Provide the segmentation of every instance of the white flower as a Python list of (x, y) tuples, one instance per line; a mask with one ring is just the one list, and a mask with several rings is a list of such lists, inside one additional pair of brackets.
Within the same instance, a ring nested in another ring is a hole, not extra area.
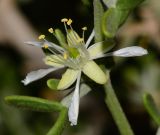
[[(43, 41), (39, 42), (25, 42), (28, 44), (34, 45), (38, 47), (44, 48), (50, 52), (51, 53), (45, 56), (44, 62), (48, 65), (52, 66), (52, 68), (46, 69), (41, 69), (37, 71), (34, 71), (28, 74), (24, 80), (22, 82), (26, 85), (41, 78), (45, 76), (51, 72), (55, 71), (61, 68), (67, 67), (66, 71), (62, 76), (57, 86), (57, 89), (60, 90), (66, 89), (69, 87), (76, 81), (76, 84), (74, 92), (71, 101), (68, 114), (71, 125), (77, 125), (77, 122), (79, 110), (79, 92), (81, 73), (83, 73), (89, 77), (91, 79), (97, 83), (101, 84), (105, 84), (106, 83), (108, 78), (98, 65), (94, 62), (94, 59), (96, 59), (109, 56), (117, 56), (124, 57), (141, 56), (147, 54), (147, 50), (137, 46), (127, 47), (114, 52), (105, 53), (108, 51), (113, 47), (113, 43), (111, 42), (109, 47), (105, 45), (106, 41), (96, 43), (90, 46), (89, 46), (94, 36), (94, 32), (93, 30), (91, 34), (86, 42), (84, 40), (84, 32), (87, 28), (85, 27), (81, 29), (83, 29), (82, 38), (74, 31), (71, 25), (72, 21), (71, 19), (67, 19), (65, 18), (61, 20), (64, 24), (66, 32), (66, 37), (67, 41), (63, 38), (60, 40), (59, 31), (57, 30), (54, 32), (52, 28), (49, 29), (49, 32), (53, 34), (57, 39), (60, 42), (61, 46), (55, 44), (46, 40), (45, 35), (41, 35), (40, 34), (39, 39)], [(67, 25), (69, 28), (71, 29), (67, 29)]]

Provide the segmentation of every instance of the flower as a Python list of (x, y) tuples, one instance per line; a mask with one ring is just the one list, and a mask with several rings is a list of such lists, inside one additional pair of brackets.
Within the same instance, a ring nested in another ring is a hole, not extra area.
[(81, 75), (83, 73), (98, 84), (105, 84), (107, 81), (107, 76), (102, 70), (94, 61), (96, 59), (109, 56), (116, 56), (125, 57), (140, 56), (144, 55), (148, 53), (147, 50), (137, 46), (128, 47), (121, 49), (117, 51), (106, 53), (108, 51), (113, 47), (113, 43), (109, 43), (112, 45), (109, 47), (104, 45), (106, 41), (96, 43), (90, 46), (89, 46), (94, 36), (94, 32), (93, 30), (91, 34), (86, 42), (84, 40), (84, 31), (87, 30), (87, 27), (83, 27), (82, 30), (83, 30), (82, 37), (79, 36), (71, 26), (72, 21), (73, 20), (64, 18), (60, 21), (64, 23), (64, 25), (66, 33), (66, 39), (64, 38), (62, 34), (58, 29), (54, 31), (52, 27), (48, 31), (54, 35), (57, 39), (61, 45), (61, 46), (58, 45), (54, 43), (50, 42), (45, 39), (45, 35), (41, 35), (40, 34), (39, 39), (43, 41), (38, 42), (34, 41), (32, 42), (25, 42), (28, 44), (43, 48), (49, 51), (50, 53), (45, 56), (44, 61), (47, 65), (53, 66), (51, 68), (45, 69), (41, 69), (37, 71), (33, 71), (26, 76), (26, 77), (22, 82), (26, 85), (45, 76), (51, 72), (55, 71), (61, 68), (68, 67), (60, 80), (57, 85), (57, 89), (60, 90), (66, 89), (69, 87), (76, 81), (75, 89), (69, 107), (68, 116), (72, 126), (77, 124), (78, 115), (79, 111), (79, 91)]

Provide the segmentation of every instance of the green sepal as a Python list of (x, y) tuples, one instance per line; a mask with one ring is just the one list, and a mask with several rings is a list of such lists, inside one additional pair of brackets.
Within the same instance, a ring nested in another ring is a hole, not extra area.
[(47, 85), (50, 89), (55, 90), (59, 90), (57, 88), (60, 81), (60, 79), (50, 79), (48, 80), (47, 81)]
[(49, 100), (34, 97), (24, 96), (7, 96), (6, 98), (5, 96), (5, 101), (9, 104), (14, 106), (17, 107), (29, 110), (37, 111), (42, 112), (51, 112), (58, 111), (58, 112), (65, 108), (63, 105), (57, 102), (53, 101), (47, 101)]
[(64, 35), (60, 29), (55, 29), (55, 35), (61, 46), (65, 48), (67, 47), (67, 44), (66, 39)]
[(151, 95), (147, 93), (146, 92), (143, 96), (143, 102), (146, 109), (149, 114), (158, 126), (160, 126), (160, 110), (157, 108)]

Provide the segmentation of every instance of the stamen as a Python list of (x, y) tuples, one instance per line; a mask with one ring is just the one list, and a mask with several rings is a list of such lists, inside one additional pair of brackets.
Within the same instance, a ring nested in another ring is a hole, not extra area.
[(66, 60), (68, 57), (67, 53), (64, 53), (63, 56), (64, 59)]
[(74, 22), (70, 19), (67, 21), (67, 25), (71, 25), (72, 22)]
[(44, 43), (43, 48), (48, 49), (49, 46), (46, 44), (45, 45)]
[(85, 31), (87, 30), (87, 27), (83, 27), (82, 30)]
[(53, 28), (49, 28), (48, 30), (51, 34), (52, 33), (54, 32), (53, 29)]
[(61, 22), (67, 22), (69, 20), (67, 18), (63, 18), (62, 20), (61, 18)]
[(79, 38), (77, 41), (77, 42), (81, 43), (85, 40), (83, 38)]
[(40, 40), (45, 39), (45, 35), (41, 35), (37, 38)]

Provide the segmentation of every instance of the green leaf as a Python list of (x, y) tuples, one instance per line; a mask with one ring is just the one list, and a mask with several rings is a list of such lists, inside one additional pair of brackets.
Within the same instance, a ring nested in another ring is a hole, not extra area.
[(113, 38), (115, 35), (118, 29), (123, 23), (125, 21), (129, 14), (129, 11), (127, 10), (120, 10), (116, 8), (110, 8), (104, 13), (102, 23), (102, 30), (106, 37), (111, 38)]
[(35, 111), (46, 112), (60, 111), (65, 108), (64, 106), (57, 102), (49, 101), (48, 100), (34, 97), (24, 96), (9, 96), (5, 98), (5, 101), (9, 104), (17, 107), (26, 109)]
[(133, 9), (134, 8), (144, 1), (145, 0), (118, 0), (117, 3), (117, 5), (116, 5), (118, 9), (129, 10)]
[(159, 127), (160, 125), (160, 112), (158, 108), (157, 108), (151, 95), (147, 93), (146, 92), (143, 96), (143, 102), (145, 107), (147, 111), (155, 122), (156, 122)]
[(66, 108), (64, 108), (60, 113), (58, 118), (56, 122), (52, 128), (51, 128), (47, 134), (48, 135), (61, 135), (65, 126), (66, 126), (66, 122), (68, 117), (68, 109)]
[(94, 24), (95, 38), (95, 42), (98, 42), (103, 41), (103, 35), (101, 27), (102, 16), (103, 16), (104, 11), (101, 3), (100, 0), (94, 0), (93, 4), (94, 6)]
[(104, 4), (109, 8), (114, 7), (116, 7), (116, 4), (118, 0), (103, 0)]
[(58, 79), (49, 79), (48, 81), (47, 79), (47, 84), (49, 88), (53, 90), (57, 90), (57, 86), (58, 86), (60, 80)]

